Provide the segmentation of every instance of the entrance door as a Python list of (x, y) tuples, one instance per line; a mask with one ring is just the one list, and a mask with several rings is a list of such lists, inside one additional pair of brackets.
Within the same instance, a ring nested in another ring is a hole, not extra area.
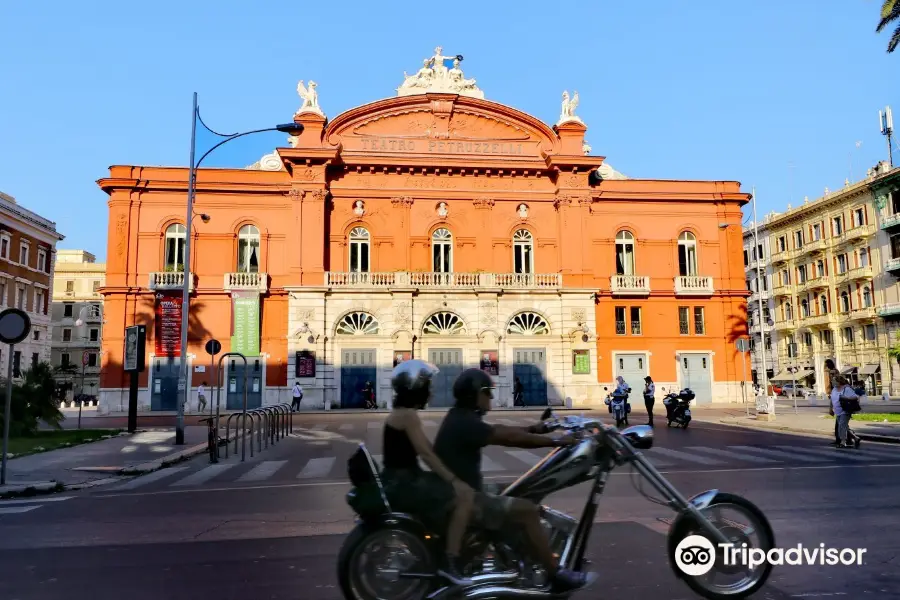
[(246, 372), (247, 386), (247, 410), (258, 408), (262, 405), (262, 359), (258, 357), (247, 357), (247, 363), (246, 371), (242, 360), (229, 358), (226, 363), (227, 366), (225, 380), (226, 410), (243, 410), (244, 381)]
[(523, 390), (523, 403), (527, 406), (544, 406), (548, 404), (546, 373), (546, 352), (544, 348), (532, 349), (524, 349), (516, 348), (514, 352), (513, 368), (514, 380), (517, 379), (521, 382)]
[(153, 358), (152, 369), (151, 411), (176, 411), (179, 400), (178, 384), (180, 364), (180, 359), (167, 357)]
[(430, 407), (451, 407), (454, 403), (452, 391), (454, 382), (464, 369), (463, 354), (461, 349), (429, 349), (429, 361), (438, 367), (439, 372), (432, 382)]
[(679, 371), (681, 386), (689, 388), (695, 393), (695, 403), (700, 404), (708, 404), (712, 402), (712, 390), (710, 369), (712, 360), (708, 354), (683, 354), (679, 360)]
[(636, 402), (635, 398), (643, 399), (644, 379), (648, 374), (648, 370), (647, 357), (643, 354), (616, 354), (616, 375), (623, 377), (626, 384), (633, 390), (629, 398), (629, 402)]
[(376, 369), (376, 349), (343, 349), (342, 353), (341, 374), (341, 408), (366, 408), (363, 392), (367, 382), (371, 382), (372, 386), (377, 390)]

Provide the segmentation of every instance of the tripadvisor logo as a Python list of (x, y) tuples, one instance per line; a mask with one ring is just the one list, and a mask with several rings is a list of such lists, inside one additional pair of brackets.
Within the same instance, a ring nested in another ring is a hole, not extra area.
[[(739, 546), (728, 544), (718, 544), (720, 561), (723, 566), (741, 565), (753, 569), (766, 563), (774, 566), (789, 565), (863, 565), (863, 557), (867, 550), (859, 548), (827, 548), (822, 543), (817, 547), (807, 548), (800, 544), (790, 548), (773, 548), (767, 552), (761, 549), (748, 547), (746, 543)], [(692, 535), (682, 540), (675, 549), (675, 561), (678, 568), (687, 576), (702, 576), (709, 572), (715, 564), (717, 555), (716, 548), (711, 541), (702, 536)]]

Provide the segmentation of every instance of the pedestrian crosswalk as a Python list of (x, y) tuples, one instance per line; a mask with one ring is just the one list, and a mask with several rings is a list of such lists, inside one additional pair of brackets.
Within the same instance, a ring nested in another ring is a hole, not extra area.
[(30, 512), (39, 509), (46, 505), (57, 503), (72, 499), (72, 496), (47, 496), (42, 498), (16, 499), (0, 501), (0, 519), (5, 515), (16, 515)]
[[(212, 465), (201, 459), (192, 464), (172, 467), (103, 488), (102, 493), (164, 488), (185, 490), (234, 484), (298, 484), (322, 482), (346, 483), (346, 462), (355, 449), (355, 445), (345, 444), (326, 455), (264, 460), (264, 455), (243, 463), (235, 456)], [(674, 448), (657, 446), (643, 453), (658, 468), (665, 472), (714, 470), (719, 469), (790, 468), (835, 465), (900, 464), (900, 449), (888, 446), (864, 446), (857, 450), (840, 450), (821, 445), (734, 445), (725, 447), (689, 446)], [(520, 475), (544, 457), (548, 451), (488, 447), (483, 451), (482, 470), (488, 476), (499, 477)], [(372, 448), (374, 460), (381, 465), (382, 456), (374, 453), (378, 448)]]

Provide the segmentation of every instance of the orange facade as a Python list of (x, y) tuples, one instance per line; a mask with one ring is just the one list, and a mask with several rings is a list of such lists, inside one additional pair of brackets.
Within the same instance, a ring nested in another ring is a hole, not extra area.
[[(375, 387), (387, 394), (391, 357), (402, 350), (420, 356), (450, 343), (437, 335), (458, 333), (466, 367), (483, 348), (500, 348), (499, 387), (512, 393), (513, 371), (504, 369), (525, 346), (547, 348), (543, 378), (580, 391), (547, 392), (546, 401), (574, 398), (576, 404), (602, 402), (600, 389), (625, 368), (634, 380), (639, 366), (661, 386), (709, 385), (704, 401), (739, 401), (743, 371), (734, 341), (746, 332), (746, 286), (742, 259), (741, 208), (749, 198), (737, 182), (602, 178), (604, 158), (583, 152), (585, 127), (578, 119), (551, 127), (531, 116), (495, 102), (455, 94), (425, 93), (377, 101), (348, 111), (329, 121), (318, 112), (301, 112), (294, 118), (306, 128), (287, 148), (279, 148), (280, 170), (200, 169), (194, 213), (209, 215), (209, 221), (194, 218), (191, 264), (193, 276), (189, 354), (193, 355), (191, 388), (210, 378), (203, 344), (212, 336), (229, 351), (234, 322), (233, 292), (259, 294), (260, 402), (290, 401), (290, 386), (300, 378), (298, 351), (311, 351), (317, 365), (315, 376), (301, 375), (306, 395), (336, 407), (348, 380), (337, 371), (348, 367), (351, 348), (374, 348)], [(182, 241), (188, 169), (115, 165), (99, 184), (109, 195), (109, 231), (102, 386), (110, 412), (120, 411), (127, 380), (121, 369), (125, 326), (148, 324), (148, 353), (154, 353), (157, 295), (178, 292)], [(579, 349), (590, 357), (590, 374), (569, 367)], [(547, 324), (523, 332), (521, 323), (530, 309)], [(365, 324), (348, 332), (349, 319), (370, 319), (373, 339), (365, 343)], [(458, 317), (461, 326), (436, 327), (432, 323)], [(152, 374), (141, 378), (142, 394), (150, 394)], [(644, 357), (629, 368), (622, 357)], [(146, 397), (141, 406), (166, 409)], [(643, 382), (631, 380), (637, 393)]]

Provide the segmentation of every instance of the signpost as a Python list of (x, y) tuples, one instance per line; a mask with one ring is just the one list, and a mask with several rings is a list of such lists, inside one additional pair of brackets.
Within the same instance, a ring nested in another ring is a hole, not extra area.
[(88, 351), (83, 351), (82, 358), (82, 377), (80, 395), (78, 404), (79, 410), (78, 416), (77, 429), (81, 430), (82, 411), (85, 400), (84, 387), (85, 389), (85, 369), (89, 362), (90, 354)]
[(137, 425), (137, 414), (138, 382), (139, 374), (145, 370), (146, 325), (136, 325), (126, 328), (125, 335), (124, 371), (130, 374), (129, 398), (128, 407), (128, 433), (135, 433)]
[(741, 338), (735, 341), (737, 349), (742, 355), (742, 367), (743, 371), (742, 388), (742, 394), (747, 413), (749, 417), (749, 404), (747, 403), (746, 388), (747, 377), (746, 368), (746, 354), (749, 350), (749, 342), (746, 338)]
[[(798, 369), (797, 365), (793, 365), (788, 368), (792, 375), (792, 386), (791, 390), (795, 412), (795, 414), (798, 412), (797, 405), (796, 373)], [(789, 356), (796, 358), (797, 354), (797, 344), (792, 341), (789, 345)]]
[(222, 347), (220, 342), (215, 339), (210, 339), (205, 345), (205, 351), (211, 356), (211, 373), (215, 373), (217, 379), (214, 383), (216, 392), (215, 403), (215, 418), (213, 424), (213, 409), (212, 388), (210, 391), (211, 395), (210, 400), (210, 424), (213, 431), (210, 442), (215, 448), (214, 452), (211, 451), (211, 462), (218, 463), (218, 439), (220, 408), (219, 410), (221, 392), (219, 379), (220, 373), (215, 367), (215, 356), (221, 352)]
[(10, 308), (0, 312), (0, 342), (8, 344), (8, 358), (2, 444), (2, 467), (0, 467), (0, 485), (6, 485), (7, 456), (11, 414), (11, 405), (13, 384), (12, 380), (13, 370), (14, 348), (16, 344), (24, 340), (29, 335), (31, 328), (31, 320), (24, 311), (14, 308)]

